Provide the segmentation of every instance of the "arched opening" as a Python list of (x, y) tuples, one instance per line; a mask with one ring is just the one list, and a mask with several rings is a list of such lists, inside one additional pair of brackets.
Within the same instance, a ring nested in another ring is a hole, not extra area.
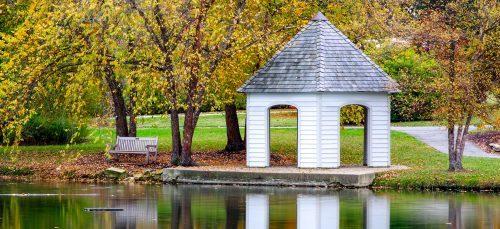
[(341, 127), (340, 134), (340, 153), (341, 165), (349, 166), (358, 165), (366, 166), (368, 162), (368, 108), (365, 106), (357, 104), (349, 104), (341, 107), (340, 118), (340, 123)]
[(296, 107), (289, 105), (275, 105), (270, 107), (268, 111), (269, 122), (268, 123), (269, 139), (270, 165), (273, 166), (296, 165), (298, 156), (298, 143), (297, 139), (298, 133), (298, 110)]

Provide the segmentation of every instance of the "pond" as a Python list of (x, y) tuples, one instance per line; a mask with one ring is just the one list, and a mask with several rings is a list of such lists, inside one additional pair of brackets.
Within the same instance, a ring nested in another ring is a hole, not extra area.
[[(498, 194), (419, 192), (372, 191), (367, 189), (353, 189), (339, 190), (304, 188), (239, 187), (227, 186), (206, 186), (184, 185), (180, 186), (127, 184), (99, 185), (63, 183), (6, 183), (0, 183), (0, 228), (190, 228), (308, 228), (438, 228), (500, 228), (500, 198)], [(86, 208), (112, 208), (119, 211), (85, 211)]]

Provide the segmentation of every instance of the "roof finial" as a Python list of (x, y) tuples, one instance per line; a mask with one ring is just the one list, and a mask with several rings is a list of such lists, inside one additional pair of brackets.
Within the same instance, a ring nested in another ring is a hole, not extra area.
[(318, 11), (311, 20), (314, 21), (328, 21), (328, 19), (319, 11)]

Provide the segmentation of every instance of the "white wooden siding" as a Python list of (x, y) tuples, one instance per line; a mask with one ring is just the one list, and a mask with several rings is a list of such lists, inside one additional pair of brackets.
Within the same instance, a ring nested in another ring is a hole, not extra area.
[(270, 150), (269, 145), (269, 108), (276, 105), (292, 105), (298, 109), (298, 135), (297, 139), (298, 161), (298, 167), (305, 168), (335, 168), (340, 166), (340, 107), (351, 104), (359, 104), (368, 108), (368, 127), (367, 132), (368, 166), (378, 167), (390, 165), (390, 107), (387, 93), (247, 93), (247, 167), (269, 167)]

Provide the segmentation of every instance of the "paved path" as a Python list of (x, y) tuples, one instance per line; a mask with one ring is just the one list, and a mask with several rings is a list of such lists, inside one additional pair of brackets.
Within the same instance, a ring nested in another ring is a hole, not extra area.
[[(447, 154), (448, 152), (448, 146), (447, 129), (444, 127), (434, 127), (430, 126), (428, 127), (391, 127), (391, 130), (394, 130), (403, 132), (413, 136), (419, 140), (431, 146), (441, 152)], [(465, 156), (485, 157), (492, 158), (500, 158), (500, 155), (496, 155), (487, 153), (478, 147), (470, 141), (466, 141), (464, 153)], [(471, 130), (475, 129), (474, 127), (470, 127)]]

